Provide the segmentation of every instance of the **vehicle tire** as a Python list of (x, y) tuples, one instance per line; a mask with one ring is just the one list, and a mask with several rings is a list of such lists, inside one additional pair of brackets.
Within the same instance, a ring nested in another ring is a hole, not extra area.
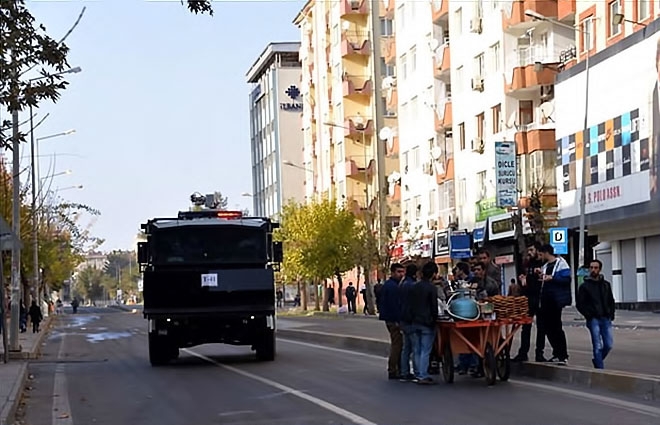
[(152, 366), (159, 366), (166, 365), (169, 361), (171, 357), (171, 349), (168, 347), (166, 339), (151, 332), (148, 337), (149, 353), (149, 359)]
[(275, 334), (274, 330), (268, 329), (260, 336), (260, 340), (255, 344), (257, 360), (262, 361), (274, 361), (276, 356), (276, 341)]
[(497, 363), (494, 352), (494, 349), (489, 342), (486, 346), (484, 355), (483, 364), (484, 374), (488, 385), (491, 386), (496, 383), (497, 375)]
[(500, 353), (497, 357), (496, 361), (497, 365), (496, 367), (498, 376), (501, 381), (505, 382), (509, 380), (511, 369), (510, 348), (510, 344), (507, 344)]
[(442, 372), (445, 383), (450, 384), (454, 382), (454, 377), (455, 369), (454, 360), (450, 345), (451, 344), (447, 343), (444, 348), (443, 352), (442, 365)]

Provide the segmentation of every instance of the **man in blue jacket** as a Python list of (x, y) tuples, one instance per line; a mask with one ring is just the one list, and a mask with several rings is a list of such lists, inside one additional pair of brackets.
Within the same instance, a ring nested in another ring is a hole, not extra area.
[(391, 275), (389, 279), (384, 283), (380, 291), (378, 308), (379, 312), (379, 319), (385, 321), (390, 337), (391, 344), (388, 365), (388, 375), (389, 379), (400, 379), (400, 372), (401, 356), (403, 344), (403, 339), (402, 330), (400, 325), (401, 317), (401, 301), (400, 284), (405, 275), (405, 269), (400, 263), (395, 263), (390, 266)]

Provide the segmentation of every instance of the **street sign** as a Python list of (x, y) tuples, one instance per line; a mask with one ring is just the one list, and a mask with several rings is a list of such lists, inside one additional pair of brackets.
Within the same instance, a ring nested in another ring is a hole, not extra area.
[(568, 254), (568, 228), (549, 228), (550, 241), (550, 245), (554, 248), (554, 253), (560, 255), (564, 255)]

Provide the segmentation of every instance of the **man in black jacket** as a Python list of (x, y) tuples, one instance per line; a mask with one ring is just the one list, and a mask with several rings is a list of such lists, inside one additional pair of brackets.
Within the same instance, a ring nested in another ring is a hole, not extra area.
[[(527, 252), (528, 256), (525, 273), (518, 276), (522, 286), (522, 293), (528, 300), (529, 309), (528, 313), (531, 318), (537, 317), (537, 326), (535, 350), (535, 360), (538, 362), (545, 362), (543, 355), (545, 344), (545, 333), (542, 326), (538, 323), (538, 316), (540, 305), (541, 284), (540, 275), (541, 269), (544, 263), (542, 259), (539, 251), (541, 247), (540, 243), (536, 242), (527, 248)], [(522, 326), (518, 355), (512, 360), (518, 362), (528, 361), (528, 354), (530, 349), (530, 345), (532, 324), (528, 324)]]
[(435, 337), (435, 328), (438, 315), (438, 305), (437, 290), (432, 282), (438, 271), (437, 265), (433, 262), (428, 262), (422, 268), (422, 279), (411, 288), (407, 298), (404, 313), (403, 321), (411, 324), (414, 354), (418, 368), (417, 383), (422, 384), (433, 384), (434, 382), (429, 373), (429, 364), (432, 347)]
[(612, 322), (615, 316), (615, 302), (610, 283), (601, 276), (602, 264), (600, 260), (596, 259), (590, 262), (590, 275), (584, 279), (584, 283), (579, 287), (577, 302), (577, 309), (585, 318), (591, 335), (594, 358), (592, 360), (594, 367), (598, 369), (604, 369), (604, 360), (612, 349), (613, 345)]

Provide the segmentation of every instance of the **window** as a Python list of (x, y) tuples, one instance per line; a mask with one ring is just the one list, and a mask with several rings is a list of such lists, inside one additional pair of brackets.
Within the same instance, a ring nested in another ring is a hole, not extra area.
[(436, 202), (437, 194), (435, 189), (431, 189), (429, 193), (429, 198), (428, 215), (434, 215), (436, 210)]
[(405, 4), (404, 2), (400, 2), (398, 13), (396, 14), (397, 20), (401, 28), (405, 27), (406, 21), (406, 17), (407, 9), (405, 8)]
[(459, 66), (456, 70), (456, 81), (455, 86), (458, 87), (458, 91), (461, 92), (464, 88), (464, 68), (463, 66)]
[(501, 104), (498, 104), (491, 109), (492, 111), (492, 130), (493, 134), (496, 134), (501, 132), (502, 131), (501, 108)]
[(393, 21), (390, 19), (385, 18), (381, 18), (380, 20), (381, 30), (381, 36), (391, 36), (394, 34), (393, 25)]
[(413, 46), (411, 49), (409, 54), (410, 58), (410, 72), (413, 73), (416, 71), (417, 59), (416, 50), (416, 46)]
[(478, 172), (477, 175), (477, 187), (479, 192), (477, 193), (479, 194), (480, 200), (486, 198), (487, 194), (487, 189), (486, 185), (487, 179), (487, 171), (483, 170), (485, 171)]
[(592, 50), (595, 48), (594, 43), (594, 16), (589, 16), (583, 20), (582, 25), (582, 52), (587, 52)]
[(475, 74), (475, 78), (483, 79), (485, 72), (484, 54), (482, 53), (475, 57), (474, 64)]
[(332, 44), (335, 45), (339, 44), (341, 38), (340, 35), (339, 25), (338, 24), (334, 26), (332, 30)]
[(555, 189), (555, 168), (556, 156), (553, 151), (545, 150), (538, 150), (533, 152), (529, 156), (529, 166), (530, 170), (528, 177), (527, 189), (530, 191), (535, 188), (542, 187), (549, 189)]
[(415, 219), (420, 219), (421, 217), (421, 195), (420, 197), (419, 195), (414, 197), (413, 201), (413, 205), (415, 212)]
[(459, 180), (458, 185), (458, 197), (457, 204), (461, 205), (465, 204), (466, 200), (467, 183), (466, 178), (463, 178)]
[(617, 35), (621, 33), (621, 23), (615, 25), (614, 18), (616, 14), (622, 13), (621, 0), (614, 0), (608, 4), (608, 37), (612, 37)]
[(640, 22), (645, 20), (649, 18), (651, 13), (650, 12), (650, 0), (636, 0), (637, 11), (637, 15), (635, 19), (632, 19), (639, 22)]
[(411, 99), (410, 104), (410, 115), (409, 119), (416, 120), (418, 116), (418, 112), (419, 108), (418, 104), (419, 104), (417, 95)]
[(491, 67), (491, 71), (494, 72), (499, 72), (500, 68), (500, 44), (499, 42), (490, 47)]
[(519, 125), (524, 126), (531, 125), (534, 121), (534, 110), (533, 101), (529, 100), (520, 100), (519, 103)]
[(411, 167), (416, 170), (420, 167), (420, 151), (419, 147), (414, 147), (412, 150), (412, 162)]
[(411, 222), (412, 212), (411, 205), (411, 201), (412, 200), (408, 199), (403, 201), (404, 209), (403, 214), (405, 218), (403, 218), (409, 222)]
[(381, 57), (380, 59), (381, 73), (382, 77), (395, 76), (395, 67), (392, 65), (387, 64), (384, 57)]
[(479, 17), (479, 18), (483, 17), (483, 0), (477, 0), (473, 3), (475, 3), (474, 8), (475, 6), (475, 17)]
[(404, 81), (407, 77), (407, 58), (406, 54), (404, 54), (400, 56), (399, 61), (399, 67), (401, 71), (401, 76)]
[(464, 123), (460, 123), (458, 126), (459, 138), (459, 144), (460, 150), (465, 150), (466, 146), (465, 139), (465, 127)]
[(478, 141), (483, 141), (484, 139), (485, 114), (482, 112), (476, 116), (476, 120), (477, 136)]
[(462, 8), (458, 8), (454, 13), (454, 20), (456, 23), (456, 35), (461, 35), (463, 31), (463, 19)]

